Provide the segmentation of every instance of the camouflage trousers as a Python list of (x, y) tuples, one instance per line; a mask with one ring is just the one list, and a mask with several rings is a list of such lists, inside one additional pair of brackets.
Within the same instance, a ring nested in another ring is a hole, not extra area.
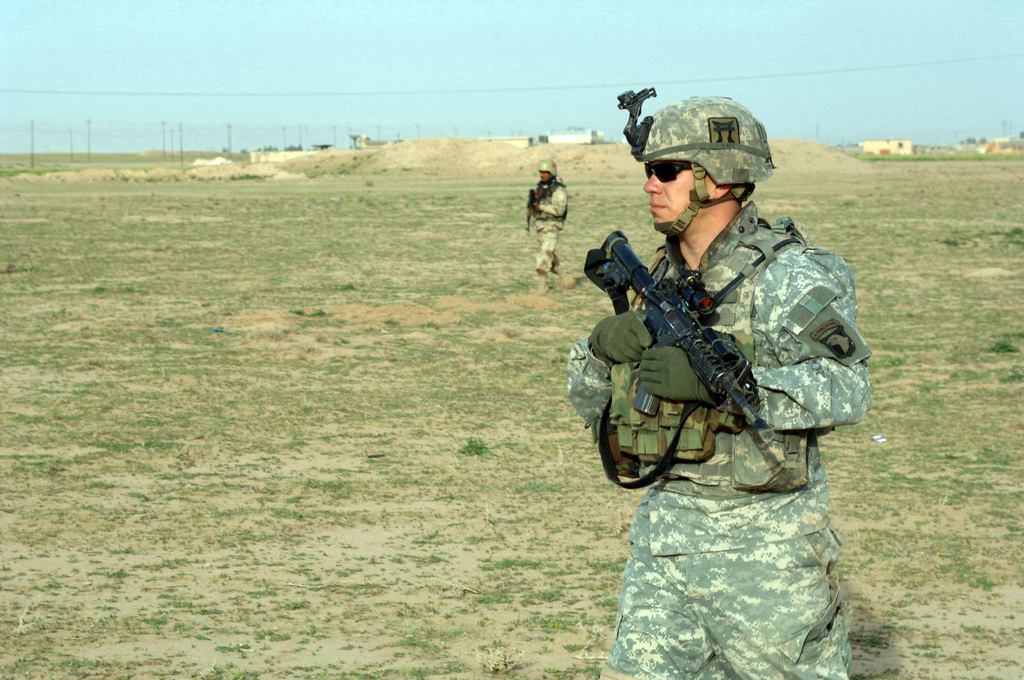
[(646, 541), (635, 543), (625, 570), (616, 622), (615, 639), (602, 680), (676, 680), (680, 678), (711, 680), (848, 679), (851, 653), (848, 637), (848, 611), (841, 598), (834, 569), (840, 545), (830, 527), (821, 532), (744, 549), (687, 555), (653, 556)]
[(537, 229), (538, 251), (535, 257), (537, 273), (541, 275), (549, 273), (558, 273), (559, 261), (555, 250), (561, 225), (560, 221), (550, 220), (553, 224), (549, 226), (543, 221), (538, 221), (534, 223)]

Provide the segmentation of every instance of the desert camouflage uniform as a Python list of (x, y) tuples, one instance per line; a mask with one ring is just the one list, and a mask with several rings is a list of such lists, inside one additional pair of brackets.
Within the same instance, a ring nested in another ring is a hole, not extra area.
[(538, 211), (534, 214), (532, 222), (538, 239), (538, 251), (536, 255), (536, 270), (539, 275), (550, 273), (559, 274), (559, 260), (555, 252), (559, 233), (563, 229), (568, 202), (567, 192), (564, 184), (559, 176), (553, 176), (549, 182), (539, 182), (536, 189), (539, 204)]
[[(858, 422), (871, 406), (866, 362), (870, 354), (855, 326), (857, 308), (851, 272), (843, 261), (827, 251), (796, 246), (781, 250), (753, 282), (746, 280), (725, 300), (715, 328), (753, 337), (756, 376), (761, 400), (759, 412), (776, 431), (794, 431), (807, 437), (807, 483), (786, 492), (737, 489), (746, 473), (737, 455), (747, 434), (715, 433), (716, 453), (704, 463), (676, 464), (668, 477), (650, 486), (639, 506), (629, 537), (632, 547), (620, 596), (613, 648), (603, 677), (656, 679), (693, 678), (847, 678), (849, 672), (848, 613), (840, 595), (834, 568), (840, 547), (828, 519), (828, 481), (818, 453), (817, 438), (836, 426)], [(591, 353), (585, 338), (571, 348), (567, 378), (568, 393), (579, 414), (595, 427), (611, 396), (609, 367)], [(700, 267), (704, 283), (713, 294), (734, 278), (731, 273), (758, 254), (741, 246), (742, 233), (757, 229), (757, 208), (749, 202), (704, 253)], [(817, 331), (838, 326), (851, 345), (835, 348)], [(677, 275), (674, 264), (663, 275)]]

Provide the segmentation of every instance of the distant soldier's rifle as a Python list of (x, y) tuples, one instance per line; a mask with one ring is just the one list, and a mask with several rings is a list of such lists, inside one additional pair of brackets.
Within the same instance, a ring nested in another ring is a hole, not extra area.
[(532, 219), (535, 212), (535, 205), (537, 200), (535, 189), (530, 189), (528, 194), (527, 215), (527, 224), (525, 229), (528, 233), (532, 224)]
[[(675, 346), (685, 352), (692, 368), (713, 398), (720, 404), (733, 404), (741, 411), (760, 443), (765, 445), (772, 440), (773, 430), (756, 411), (755, 406), (759, 401), (757, 384), (752, 374), (752, 365), (730, 336), (718, 332), (700, 321), (701, 316), (712, 313), (715, 303), (699, 281), (655, 281), (628, 243), (626, 236), (620, 230), (610, 233), (601, 248), (588, 251), (584, 270), (589, 279), (610, 296), (616, 314), (628, 312), (630, 308), (626, 293), (630, 287), (645, 299), (645, 326), (654, 340), (653, 346)], [(633, 408), (648, 415), (656, 414), (661, 400), (645, 390), (641, 382), (637, 387)]]

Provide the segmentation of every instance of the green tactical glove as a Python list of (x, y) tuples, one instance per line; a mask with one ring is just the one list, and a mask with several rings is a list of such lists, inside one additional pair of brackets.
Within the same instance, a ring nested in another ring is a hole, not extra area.
[(653, 339), (643, 323), (640, 313), (633, 311), (606, 317), (597, 323), (590, 337), (590, 347), (593, 354), (606, 364), (634, 362), (639, 361), (645, 349), (652, 344)]
[(653, 395), (674, 401), (697, 401), (717, 406), (717, 401), (711, 395), (692, 368), (685, 351), (676, 347), (662, 346), (644, 351), (639, 367), (639, 377), (646, 390)]

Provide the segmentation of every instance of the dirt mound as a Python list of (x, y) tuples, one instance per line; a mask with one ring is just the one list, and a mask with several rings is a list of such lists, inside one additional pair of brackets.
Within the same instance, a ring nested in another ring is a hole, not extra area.
[(65, 182), (69, 183), (82, 182), (123, 181), (143, 182), (148, 181), (221, 180), (248, 178), (275, 180), (304, 179), (305, 175), (293, 173), (275, 164), (263, 163), (201, 166), (187, 170), (182, 170), (167, 168), (156, 168), (149, 170), (111, 169), (91, 168), (80, 170), (57, 171), (37, 175), (29, 173), (14, 176), (11, 180), (35, 182)]
[[(534, 173), (538, 161), (543, 158), (554, 158), (558, 164), (560, 174), (565, 178), (596, 177), (622, 178), (636, 176), (638, 169), (627, 144), (537, 146), (521, 148), (506, 142), (468, 139), (438, 138), (425, 138), (405, 141), (385, 148), (356, 151), (331, 150), (277, 164), (288, 171), (309, 175), (362, 172), (369, 174), (399, 172), (430, 176), (520, 176)], [(870, 166), (837, 150), (815, 142), (793, 139), (771, 140), (774, 159), (780, 171), (785, 173), (862, 172), (870, 170)]]
[(871, 164), (848, 155), (843, 152), (816, 142), (797, 139), (778, 139), (769, 142), (777, 172), (785, 174), (817, 174), (833, 172), (855, 173), (870, 172), (874, 168)]
[(360, 167), (366, 161), (370, 159), (375, 152), (343, 149), (326, 149), (308, 155), (273, 164), (288, 172), (311, 176), (326, 174), (348, 173)]
[(636, 166), (625, 145), (550, 146), (544, 145), (521, 148), (506, 142), (468, 139), (429, 138), (408, 141), (372, 152), (374, 156), (364, 164), (368, 171), (385, 172), (397, 170), (411, 171), (431, 175), (462, 176), (478, 175), (491, 176), (518, 176), (535, 172), (537, 162), (543, 158), (553, 158), (558, 162), (560, 173), (577, 175), (590, 174), (596, 171), (635, 171)]
[[(407, 173), (412, 176), (441, 177), (521, 177), (534, 175), (538, 160), (550, 157), (557, 162), (559, 173), (569, 182), (585, 178), (614, 179), (637, 178), (640, 171), (626, 144), (580, 145), (541, 145), (524, 148), (502, 141), (436, 137), (404, 141), (392, 146), (365, 150), (331, 149), (276, 163), (239, 163), (203, 166), (184, 170), (161, 168), (151, 170), (95, 169), (56, 172), (40, 175), (18, 175), (17, 180), (68, 182), (210, 180), (239, 178), (298, 179), (325, 175)], [(779, 174), (790, 175), (871, 172), (872, 165), (816, 142), (794, 139), (778, 139), (770, 142)]]

